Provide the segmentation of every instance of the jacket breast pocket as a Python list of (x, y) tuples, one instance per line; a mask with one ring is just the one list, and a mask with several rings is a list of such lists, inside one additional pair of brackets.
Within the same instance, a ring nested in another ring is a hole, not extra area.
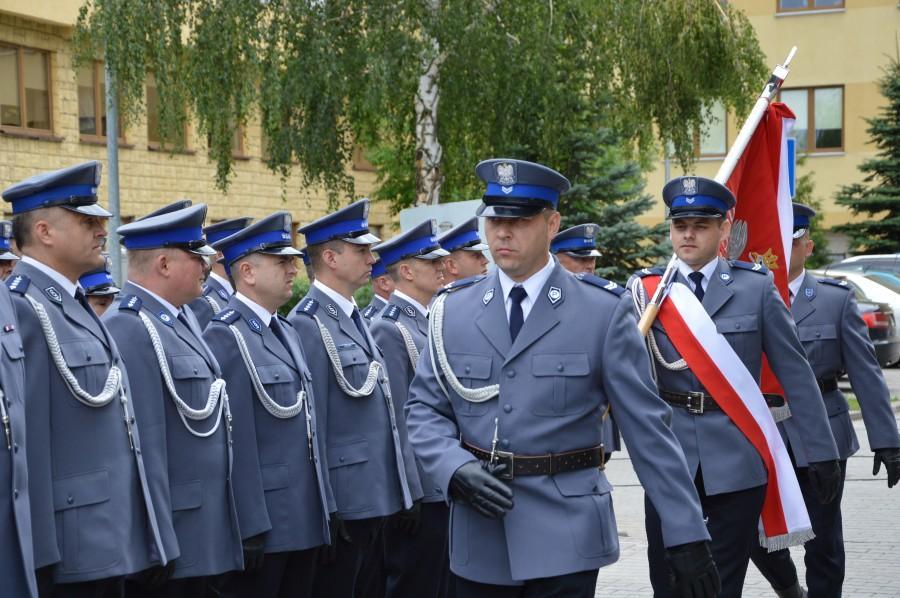
[[(473, 390), (491, 385), (492, 359), (490, 355), (449, 353), (447, 356), (450, 367), (462, 386)], [(489, 400), (478, 403), (469, 401), (455, 395), (454, 406), (456, 413), (463, 416), (479, 416), (487, 412)]]
[(296, 401), (296, 392), (294, 392), (294, 375), (289, 367), (282, 364), (273, 364), (271, 365), (263, 365), (257, 366), (257, 373), (266, 391), (272, 399), (280, 405), (285, 407), (293, 405)]
[(798, 326), (798, 334), (808, 359), (814, 369), (822, 365), (832, 365), (836, 368), (840, 367), (841, 361), (837, 330), (834, 324)]
[(345, 377), (355, 388), (359, 388), (365, 381), (369, 369), (370, 359), (366, 352), (359, 345), (351, 343), (346, 345), (340, 345), (338, 349), (342, 370)]
[(24, 355), (23, 342), (18, 332), (12, 332), (14, 333), (5, 334), (1, 339), (4, 351), (9, 359), (14, 360), (21, 359)]
[(107, 568), (119, 562), (121, 552), (125, 547), (117, 545), (117, 538), (113, 531), (116, 527), (112, 511), (109, 475), (106, 469), (94, 471), (53, 480), (53, 499), (58, 529), (62, 529), (61, 546), (63, 557), (61, 568), (68, 572), (80, 572)]
[(588, 403), (588, 385), (586, 379), (590, 371), (589, 359), (587, 353), (546, 353), (532, 355), (532, 374), (534, 378), (533, 395), (529, 402), (532, 413), (539, 416), (557, 416), (577, 414), (584, 411)]
[(351, 442), (328, 446), (328, 452), (329, 466), (333, 489), (339, 511), (343, 513), (350, 513), (364, 511), (370, 509), (372, 492), (369, 486), (374, 481), (367, 478), (367, 464), (369, 460), (369, 443), (365, 438)]
[(200, 357), (196, 355), (170, 355), (169, 360), (169, 366), (176, 389), (182, 399), (194, 408), (200, 408), (206, 405), (212, 374), (206, 362)]
[(755, 351), (754, 343), (761, 346), (761, 338), (758, 332), (758, 317), (754, 314), (741, 315), (715, 318), (715, 323), (717, 331), (723, 335), (738, 355), (742, 356), (747, 352), (751, 352)]
[[(66, 363), (82, 389), (93, 395), (97, 394), (102, 390), (107, 378), (110, 367), (109, 357), (105, 348), (99, 340), (92, 338), (83, 339), (60, 342), (60, 348)], [(69, 404), (75, 406), (81, 406), (73, 396)]]
[(618, 549), (618, 539), (611, 495), (612, 488), (605, 476), (596, 469), (592, 468), (558, 474), (551, 476), (564, 502), (567, 522), (577, 550), (582, 556), (588, 558), (610, 554)]

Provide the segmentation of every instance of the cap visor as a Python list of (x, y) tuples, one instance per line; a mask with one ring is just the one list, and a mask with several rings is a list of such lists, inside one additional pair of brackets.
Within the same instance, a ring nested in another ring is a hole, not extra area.
[(798, 228), (793, 231), (792, 236), (793, 239), (798, 239), (802, 237), (808, 232), (808, 228)]
[(7, 251), (0, 253), (0, 261), (18, 260), (21, 258), (14, 253)]
[(691, 210), (682, 210), (677, 212), (670, 212), (669, 216), (671, 219), (690, 218), (721, 218), (725, 215), (717, 211)]
[(573, 251), (563, 252), (572, 257), (580, 258), (601, 257), (602, 254), (596, 249), (590, 249), (592, 250), (577, 251)]
[(269, 248), (262, 250), (258, 252), (263, 254), (281, 256), (301, 256), (302, 252), (293, 247), (289, 246), (285, 246), (283, 247), (277, 247)]
[(194, 249), (185, 249), (190, 253), (206, 257), (207, 256), (213, 256), (217, 255), (217, 251), (208, 245), (204, 245)]
[(112, 213), (103, 208), (97, 204), (90, 204), (88, 205), (75, 206), (73, 205), (60, 205), (60, 207), (89, 216), (108, 218), (112, 216)]
[(349, 237), (340, 239), (346, 242), (357, 245), (373, 245), (381, 242), (381, 239), (371, 233), (367, 233), (356, 237)]
[(477, 244), (461, 248), (462, 250), (476, 252), (485, 251), (489, 249), (489, 246), (485, 243), (477, 243)]
[(498, 204), (488, 205), (483, 203), (476, 212), (477, 217), (502, 218), (525, 218), (533, 216), (537, 214), (543, 210), (545, 206), (503, 205)]
[(429, 260), (433, 260), (441, 258), (449, 255), (449, 252), (441, 248), (437, 248), (430, 252), (430, 253), (414, 256), (419, 259)]
[(117, 287), (113, 285), (104, 288), (86, 292), (86, 295), (91, 296), (105, 296), (118, 294), (121, 290)]

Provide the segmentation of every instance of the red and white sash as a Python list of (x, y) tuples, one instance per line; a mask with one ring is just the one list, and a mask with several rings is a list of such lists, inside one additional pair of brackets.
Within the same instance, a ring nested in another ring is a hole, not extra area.
[[(725, 413), (753, 445), (761, 457), (768, 472), (768, 482), (759, 527), (760, 545), (772, 551), (804, 543), (814, 537), (802, 494), (793, 467), (779, 431), (756, 381), (725, 338), (717, 330), (715, 324), (691, 290), (684, 283), (676, 282), (671, 285), (667, 298), (660, 307), (658, 318), (668, 337), (694, 374)], [(660, 280), (659, 276), (646, 276), (642, 281), (649, 295), (653, 294)]]

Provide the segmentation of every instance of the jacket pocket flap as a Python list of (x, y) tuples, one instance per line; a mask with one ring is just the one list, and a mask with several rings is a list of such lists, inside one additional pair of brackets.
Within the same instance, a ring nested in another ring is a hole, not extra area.
[(202, 503), (202, 480), (196, 480), (189, 482), (176, 485), (170, 487), (171, 503), (172, 511), (193, 509), (201, 507)]
[(14, 360), (24, 357), (24, 353), (22, 340), (19, 334), (15, 333), (7, 334), (2, 337), (2, 344), (9, 358)]
[(274, 364), (272, 365), (260, 365), (256, 367), (257, 372), (261, 382), (265, 384), (287, 383), (292, 381), (293, 377), (289, 368), (282, 364)]
[(90, 365), (102, 365), (109, 362), (105, 349), (99, 341), (89, 340), (80, 340), (78, 341), (60, 342), (60, 348), (67, 364), (71, 367), (82, 367)]
[(490, 356), (474, 354), (459, 354), (449, 353), (447, 356), (449, 363), (455, 375), (459, 378), (486, 380), (490, 378), (492, 365), (492, 360)]
[(554, 353), (550, 354), (535, 354), (532, 358), (532, 373), (536, 376), (586, 376), (589, 372), (589, 362), (587, 354), (583, 353)]
[(562, 496), (580, 496), (598, 494), (603, 494), (611, 492), (612, 488), (605, 476), (601, 474), (599, 470), (591, 468), (591, 469), (580, 470), (556, 474), (552, 478)]
[(369, 359), (364, 350), (356, 344), (351, 344), (353, 345), (339, 347), (339, 355), (342, 367), (345, 368), (356, 365), (368, 365)]
[(54, 510), (59, 511), (104, 502), (110, 500), (109, 475), (107, 469), (87, 473), (54, 480), (53, 488)]
[(289, 487), (289, 472), (287, 464), (278, 464), (265, 466), (261, 467), (263, 490), (267, 491), (285, 488)]
[(715, 319), (716, 328), (719, 333), (724, 334), (750, 332), (758, 330), (757, 315), (742, 315), (740, 316), (723, 317)]
[(191, 355), (177, 355), (170, 358), (170, 369), (173, 378), (180, 379), (206, 378), (211, 376), (211, 372), (203, 359), (197, 356)]
[(807, 342), (819, 340), (832, 340), (837, 338), (837, 331), (835, 325), (831, 324), (821, 324), (823, 325), (805, 326), (798, 327), (798, 332), (800, 340), (804, 342)]
[(849, 406), (844, 396), (838, 392), (832, 392), (826, 393), (823, 397), (827, 414), (831, 416), (849, 411)]
[(364, 439), (359, 441), (342, 445), (332, 446), (328, 447), (329, 468), (336, 468), (368, 461), (369, 455), (368, 441)]

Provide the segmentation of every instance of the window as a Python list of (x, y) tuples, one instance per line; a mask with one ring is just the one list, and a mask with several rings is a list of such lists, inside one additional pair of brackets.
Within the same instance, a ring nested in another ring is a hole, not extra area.
[(844, 0), (777, 0), (777, 8), (778, 12), (794, 12), (812, 10), (824, 10), (844, 7)]
[(181, 135), (181, 139), (174, 140), (174, 143), (162, 143), (160, 133), (160, 102), (158, 90), (156, 86), (155, 79), (152, 74), (148, 74), (146, 88), (146, 104), (148, 148), (152, 150), (164, 149), (169, 150), (179, 146), (187, 148), (188, 133), (187, 124)]
[(797, 140), (797, 152), (808, 153), (827, 151), (841, 151), (843, 147), (843, 86), (793, 89), (785, 89), (781, 91), (780, 98), (795, 114), (794, 136)]
[[(232, 155), (233, 158), (241, 160), (246, 160), (250, 158), (245, 154), (244, 143), (244, 128), (242, 125), (238, 125), (233, 132), (231, 143)], [(207, 134), (207, 148), (211, 147), (211, 136)]]
[[(92, 141), (105, 139), (107, 134), (105, 81), (104, 63), (99, 62), (94, 63), (80, 67), (77, 72), (79, 119), (79, 130), (82, 140)], [(124, 137), (121, 119), (119, 119), (119, 137), (122, 141)]]
[(352, 168), (357, 171), (374, 172), (376, 167), (367, 159), (364, 148), (359, 145), (355, 145), (352, 154)]
[(727, 115), (725, 107), (721, 102), (716, 102), (704, 113), (704, 125), (695, 136), (695, 154), (702, 157), (713, 156), (725, 156), (727, 152)]
[(46, 134), (50, 132), (52, 127), (50, 97), (51, 99), (49, 56), (48, 52), (28, 48), (0, 45), (0, 126), (27, 131), (36, 131)]

